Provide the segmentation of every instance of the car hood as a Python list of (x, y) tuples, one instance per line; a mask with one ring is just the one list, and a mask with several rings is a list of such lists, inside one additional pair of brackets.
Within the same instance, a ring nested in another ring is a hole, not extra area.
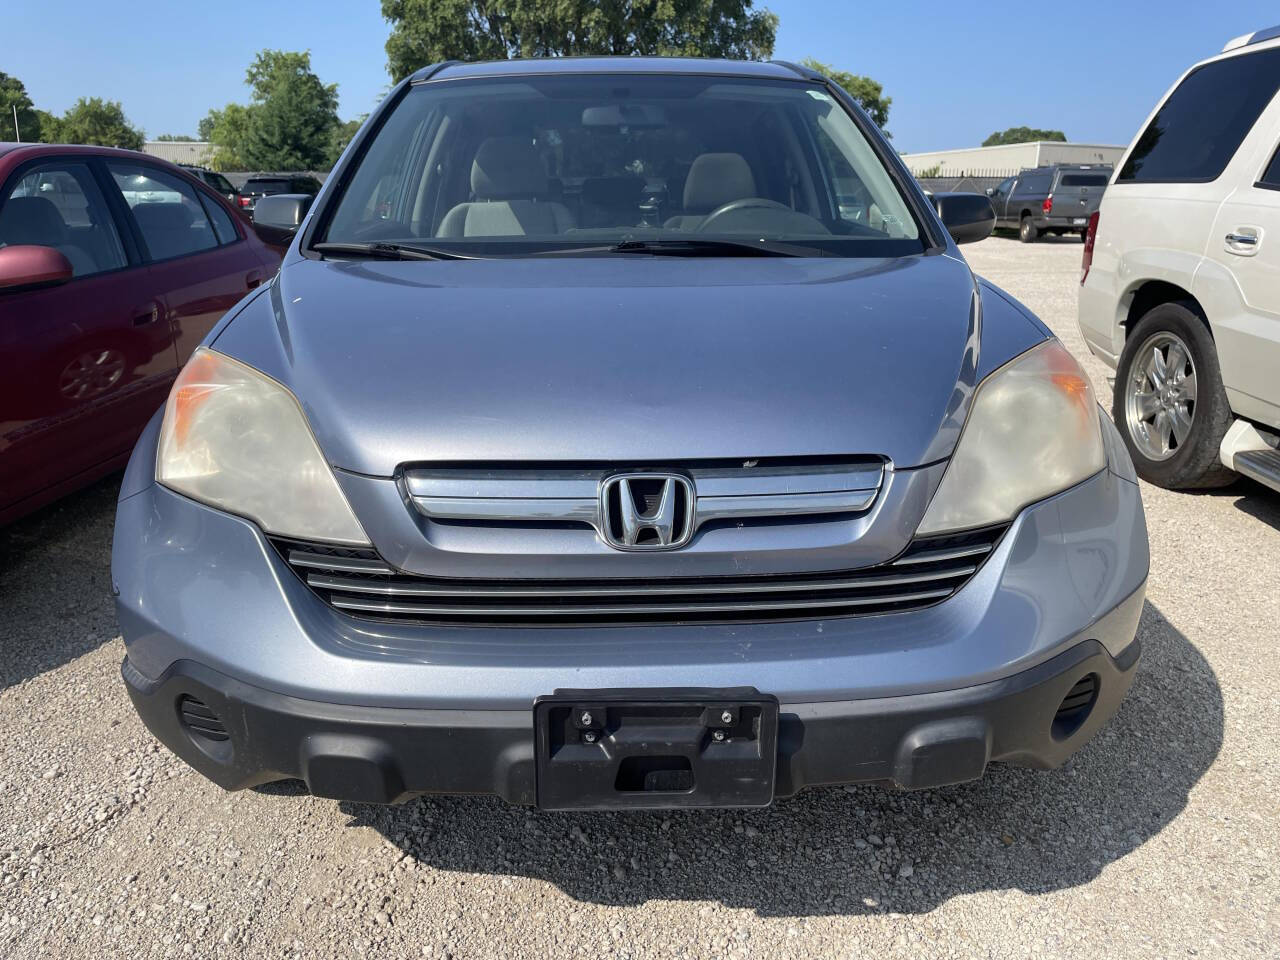
[(882, 455), (900, 468), (932, 462), (951, 454), (974, 383), (977, 343), (974, 280), (965, 262), (942, 254), (890, 259), (689, 259), (640, 256), (421, 262), (296, 260), (216, 338), (215, 347), (272, 375), (295, 392), (330, 463), (369, 476), (391, 476), (401, 464), (419, 461), (586, 461), (631, 464), (805, 456)]

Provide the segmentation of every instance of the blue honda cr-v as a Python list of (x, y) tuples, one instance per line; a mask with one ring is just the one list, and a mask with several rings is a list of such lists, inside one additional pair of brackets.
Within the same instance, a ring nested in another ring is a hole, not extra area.
[(835, 84), (791, 64), (638, 59), (441, 64), (402, 82), (368, 121), (317, 198), (267, 197), (255, 213), (261, 224), (297, 232), (276, 279), (241, 302), (207, 337), (137, 446), (120, 495), (113, 559), (129, 693), (151, 731), (195, 768), (228, 789), (299, 776), (320, 796), (389, 802), (417, 792), (489, 793), (550, 808), (761, 805), (810, 785), (879, 780), (914, 789), (978, 778), (992, 760), (1052, 768), (1083, 744), (1117, 708), (1133, 677), (1149, 550), (1134, 469), (1079, 365), (1032, 314), (971, 272), (955, 244), (987, 235), (993, 218), (985, 196), (924, 196), (866, 115)]

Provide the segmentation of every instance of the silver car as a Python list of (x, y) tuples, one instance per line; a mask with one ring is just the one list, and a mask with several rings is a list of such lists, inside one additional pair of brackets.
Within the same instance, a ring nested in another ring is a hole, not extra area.
[(1134, 468), (1078, 363), (1024, 307), (971, 272), (956, 244), (988, 235), (994, 216), (985, 196), (922, 194), (883, 137), (839, 86), (791, 64), (628, 58), (436, 65), (399, 84), (354, 140), (308, 213), (303, 197), (262, 198), (255, 220), (296, 234), (276, 278), (232, 309), (196, 352), (137, 446), (120, 494), (113, 558), (128, 691), (147, 726), (175, 753), (226, 789), (301, 777), (315, 795), (387, 803), (418, 793), (489, 793), (550, 809), (758, 806), (814, 785), (874, 780), (917, 789), (976, 779), (992, 761), (1053, 768), (1088, 740), (1116, 710), (1134, 676), (1149, 554)]

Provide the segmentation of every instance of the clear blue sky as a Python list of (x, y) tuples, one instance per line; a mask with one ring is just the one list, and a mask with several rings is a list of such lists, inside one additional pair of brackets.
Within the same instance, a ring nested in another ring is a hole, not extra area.
[[(1021, 124), (1061, 129), (1078, 141), (1126, 144), (1162, 92), (1186, 66), (1216, 51), (1231, 37), (1280, 22), (1277, 0), (1238, 0), (1230, 4), (1188, 0), (1135, 0), (933, 4), (855, 0), (756, 0), (780, 16), (775, 56), (789, 60), (809, 56), (879, 80), (893, 98), (889, 127), (900, 150), (914, 151), (976, 145), (993, 130)], [(388, 31), (377, 0), (310, 0), (278, 15), (274, 4), (241, 0), (163, 5), (135, 10), (94, 0), (12, 0), (0, 18), (0, 70), (20, 77), (38, 107), (60, 113), (78, 97), (93, 95), (121, 101), (130, 119), (151, 137), (164, 133), (193, 133), (209, 108), (248, 99), (242, 76), (254, 53), (261, 48), (311, 49), (315, 70), (325, 82), (338, 82), (343, 120), (370, 111), (389, 85), (383, 47)]]

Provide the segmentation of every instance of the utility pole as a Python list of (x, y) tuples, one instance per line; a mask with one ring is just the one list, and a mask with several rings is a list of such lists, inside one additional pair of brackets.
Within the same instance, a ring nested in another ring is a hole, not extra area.
[(15, 139), (17, 142), (21, 142), (16, 103), (12, 104), (15, 135)]

